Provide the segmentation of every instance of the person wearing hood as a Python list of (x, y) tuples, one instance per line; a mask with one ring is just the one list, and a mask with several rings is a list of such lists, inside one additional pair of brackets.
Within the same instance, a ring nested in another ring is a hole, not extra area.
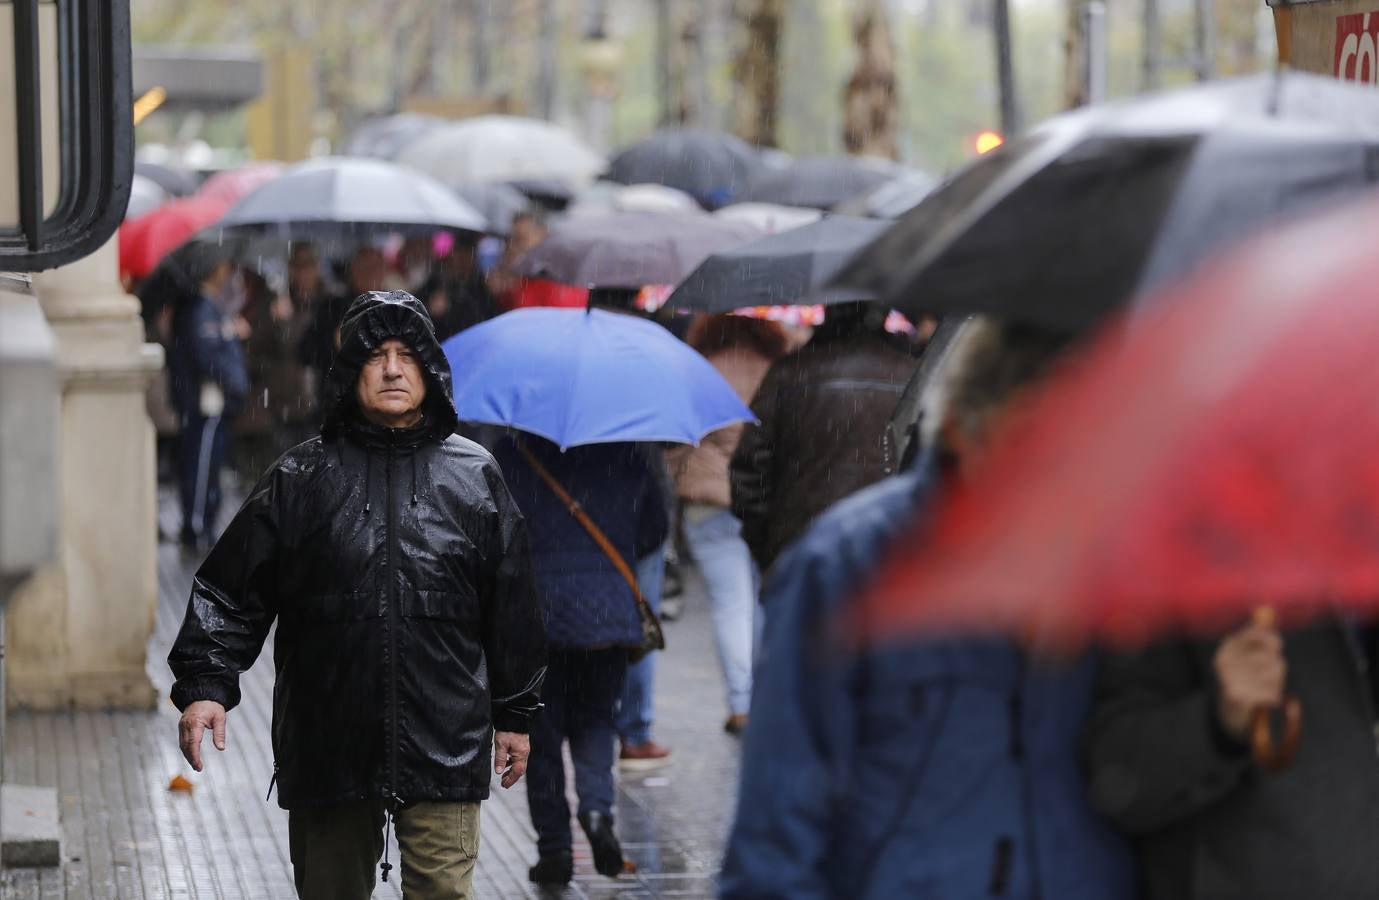
[(217, 750), (225, 747), (227, 716), (240, 700), (239, 675), (253, 664), (276, 621), (273, 727), (274, 776), (279, 805), (289, 811), (290, 854), (299, 898), (366, 899), (391, 870), (385, 829), (396, 828), (407, 898), (469, 898), (478, 839), (479, 802), (488, 797), (492, 769), (509, 788), (526, 772), (530, 723), (538, 708), (546, 654), (526, 525), (491, 454), (457, 434), (449, 368), (422, 303), (409, 294), (372, 292), (357, 297), (343, 318), (340, 347), (328, 376), (321, 435), (285, 453), (263, 476), (195, 576), (184, 622), (169, 656), (182, 751), (195, 770), (202, 771), (202, 734), (209, 729)]
[(723, 900), (876, 900), (905, 897), (957, 900), (1132, 900), (1136, 876), (1127, 844), (1092, 810), (1081, 768), (1081, 738), (1093, 700), (1094, 658), (1041, 653), (1022, 642), (1003, 638), (945, 635), (885, 639), (854, 649), (844, 646), (839, 625), (855, 595), (900, 540), (908, 542), (942, 493), (979, 476), (993, 434), (1062, 351), (1064, 339), (981, 319), (954, 340), (934, 399), (931, 441), (913, 469), (874, 485), (832, 507), (779, 559), (766, 586), (768, 615), (743, 755), (739, 802), (719, 882)]
[(174, 307), (168, 361), (170, 399), (178, 417), (180, 435), (177, 468), (182, 517), (180, 543), (191, 552), (202, 550), (210, 541), (219, 516), (221, 473), (229, 455), (229, 423), (244, 406), (250, 386), (242, 341), (248, 336), (247, 325), (240, 313), (244, 301), (243, 282), (229, 257), (216, 248), (198, 245), (188, 250), (179, 261), (182, 280), (192, 287)]

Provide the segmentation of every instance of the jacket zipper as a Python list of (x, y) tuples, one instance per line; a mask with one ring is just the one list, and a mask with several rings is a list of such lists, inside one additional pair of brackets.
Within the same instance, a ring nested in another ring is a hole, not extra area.
[(393, 451), (390, 443), (386, 456), (385, 479), (385, 549), (388, 613), (388, 640), (387, 645), (389, 680), (389, 758), (387, 796), (390, 807), (396, 807), (398, 779), (398, 706), (397, 637), (398, 619), (396, 581), (394, 570), (395, 508), (393, 501), (392, 469)]

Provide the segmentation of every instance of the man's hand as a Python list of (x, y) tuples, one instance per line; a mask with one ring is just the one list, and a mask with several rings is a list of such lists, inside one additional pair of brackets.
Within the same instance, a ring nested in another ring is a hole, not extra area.
[(501, 783), (504, 788), (512, 788), (525, 773), (530, 752), (530, 743), (528, 734), (497, 731), (493, 742), (495, 746), (494, 761), (495, 773), (503, 776)]
[(1226, 732), (1242, 741), (1247, 739), (1252, 714), (1256, 708), (1277, 706), (1282, 702), (1286, 675), (1286, 663), (1283, 653), (1283, 641), (1269, 615), (1257, 615), (1250, 625), (1227, 637), (1220, 646), (1214, 658), (1214, 667), (1219, 689), (1218, 717)]
[(224, 751), (226, 743), (226, 710), (219, 702), (203, 700), (193, 702), (186, 707), (179, 723), (179, 743), (182, 753), (195, 771), (200, 772), (204, 769), (201, 758), (201, 744), (204, 731), (209, 728), (212, 732), (213, 742), (217, 750)]

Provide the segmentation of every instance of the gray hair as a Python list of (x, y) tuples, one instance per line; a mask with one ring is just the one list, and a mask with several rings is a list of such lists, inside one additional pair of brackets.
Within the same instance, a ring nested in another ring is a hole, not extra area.
[(977, 315), (954, 338), (923, 402), (924, 444), (932, 446), (938, 441), (940, 430), (951, 419), (965, 435), (976, 440), (982, 439), (991, 418), (1002, 410), (1019, 391), (1045, 376), (1070, 341), (1069, 337)]

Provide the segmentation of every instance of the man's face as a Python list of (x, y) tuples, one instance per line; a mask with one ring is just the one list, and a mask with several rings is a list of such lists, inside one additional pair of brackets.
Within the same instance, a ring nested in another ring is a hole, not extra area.
[(398, 339), (388, 339), (371, 353), (361, 371), (356, 388), (356, 398), (360, 409), (367, 421), (386, 427), (405, 427), (415, 424), (421, 417), (420, 409), (426, 394), (426, 383), (422, 368), (414, 351), (404, 342)]
[(352, 257), (350, 269), (351, 290), (357, 294), (383, 289), (387, 273), (386, 260), (382, 252), (374, 248), (362, 248)]
[(546, 237), (547, 231), (538, 220), (527, 217), (520, 217), (514, 219), (508, 241), (507, 248), (514, 259), (537, 245)]
[(315, 294), (320, 284), (320, 274), (319, 263), (314, 251), (305, 247), (301, 247), (292, 253), (289, 269), (289, 279), (292, 288), (299, 293), (308, 296)]

